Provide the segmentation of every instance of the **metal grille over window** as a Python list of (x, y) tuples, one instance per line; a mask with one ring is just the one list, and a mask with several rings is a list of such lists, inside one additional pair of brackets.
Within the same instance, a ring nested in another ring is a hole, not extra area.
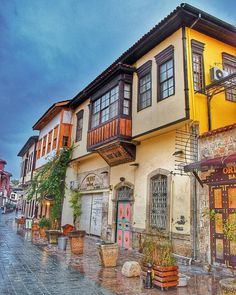
[(117, 190), (117, 200), (121, 201), (124, 200), (131, 200), (133, 191), (130, 187), (126, 186), (123, 186)]
[(152, 228), (162, 229), (166, 229), (167, 223), (167, 176), (163, 175), (157, 175), (152, 178), (151, 179), (151, 194), (152, 198), (151, 205), (151, 218), (150, 223)]

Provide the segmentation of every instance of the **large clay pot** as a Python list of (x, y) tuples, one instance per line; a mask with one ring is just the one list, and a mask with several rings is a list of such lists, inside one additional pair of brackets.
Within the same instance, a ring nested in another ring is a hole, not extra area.
[(84, 245), (84, 239), (86, 232), (82, 230), (78, 230), (76, 231), (72, 231), (68, 234), (70, 241), (71, 252), (74, 254), (81, 254), (83, 253)]
[(114, 243), (104, 243), (98, 245), (98, 252), (101, 263), (104, 267), (114, 267), (117, 265), (118, 253), (118, 245)]
[[(175, 287), (178, 285), (178, 278), (179, 280), (178, 273), (178, 266), (161, 266), (153, 265), (152, 268), (153, 279), (152, 282), (153, 285), (159, 287), (163, 290), (164, 288)], [(142, 276), (144, 280), (146, 279), (147, 271), (147, 267), (148, 266), (144, 265), (142, 267)]]

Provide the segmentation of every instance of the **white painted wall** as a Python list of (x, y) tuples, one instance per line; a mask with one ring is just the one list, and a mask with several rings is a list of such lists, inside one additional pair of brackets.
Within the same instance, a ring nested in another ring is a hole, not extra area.
[[(43, 139), (44, 136), (48, 134), (52, 129), (53, 131), (52, 138), (53, 140), (54, 132), (54, 128), (58, 125), (60, 124), (60, 119), (61, 113), (59, 113), (40, 131), (38, 140)], [(36, 160), (36, 169), (37, 169), (47, 163), (48, 159), (52, 158), (56, 153), (59, 137), (60, 130), (58, 128), (58, 133), (57, 140), (56, 149), (52, 150), (47, 155), (47, 147), (48, 139), (47, 137), (46, 144), (46, 154), (42, 157)], [(42, 153), (42, 145), (41, 147), (41, 155)]]
[(72, 111), (64, 111), (63, 118), (63, 123), (71, 124), (72, 117), (71, 112)]

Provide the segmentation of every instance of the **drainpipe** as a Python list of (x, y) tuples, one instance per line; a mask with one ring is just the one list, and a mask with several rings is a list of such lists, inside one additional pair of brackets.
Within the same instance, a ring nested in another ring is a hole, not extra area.
[[(198, 257), (198, 254), (197, 256), (198, 250), (198, 219), (197, 212), (198, 214), (197, 206), (198, 208), (197, 195), (197, 181), (195, 177), (194, 176), (193, 185), (193, 192), (192, 205), (193, 221), (192, 223), (193, 227), (192, 231), (193, 247), (192, 256), (195, 261)], [(196, 128), (194, 125), (193, 128), (193, 132), (196, 136), (197, 132)]]
[[(197, 259), (197, 251), (198, 247), (197, 242), (198, 238), (197, 219), (197, 183), (196, 178), (194, 178), (193, 187), (192, 207), (193, 222), (192, 223), (192, 233), (193, 247), (192, 256), (194, 260)], [(197, 24), (200, 19), (201, 21), (201, 14), (199, 13), (196, 19), (192, 24), (190, 27), (191, 30), (196, 24)], [(181, 4), (181, 7), (184, 8), (185, 4), (183, 4), (185, 3)], [(185, 31), (183, 31), (183, 37), (185, 37)], [(196, 134), (196, 130), (194, 129), (193, 130)], [(189, 34), (187, 35), (190, 35), (190, 31)], [(186, 50), (185, 46), (184, 49)], [(193, 101), (194, 103), (194, 98)], [(193, 96), (193, 93), (192, 94)]]

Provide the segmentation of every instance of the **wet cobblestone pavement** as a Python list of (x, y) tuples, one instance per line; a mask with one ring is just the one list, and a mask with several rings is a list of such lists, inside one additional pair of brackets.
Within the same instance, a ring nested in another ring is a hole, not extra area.
[(100, 266), (96, 248), (97, 239), (91, 238), (86, 238), (84, 255), (72, 255), (69, 248), (66, 252), (58, 250), (56, 246), (48, 245), (46, 240), (35, 238), (32, 244), (30, 231), (17, 231), (14, 219), (14, 214), (0, 215), (0, 295), (5, 294), (14, 295), (35, 294), (55, 294), (104, 295), (116, 294), (123, 295), (158, 295), (162, 294), (173, 295), (217, 295), (218, 285), (219, 280), (223, 277), (228, 277), (233, 275), (229, 270), (215, 269), (210, 275), (201, 268), (196, 266), (180, 266), (180, 272), (190, 277), (189, 282), (187, 287), (181, 287), (169, 290), (164, 292), (156, 288), (149, 290), (144, 289), (140, 278), (127, 278), (121, 275), (121, 270), (122, 266), (125, 261), (132, 260), (138, 261), (140, 257), (139, 253), (132, 251), (120, 250), (118, 263), (117, 267), (111, 268), (104, 268)]

